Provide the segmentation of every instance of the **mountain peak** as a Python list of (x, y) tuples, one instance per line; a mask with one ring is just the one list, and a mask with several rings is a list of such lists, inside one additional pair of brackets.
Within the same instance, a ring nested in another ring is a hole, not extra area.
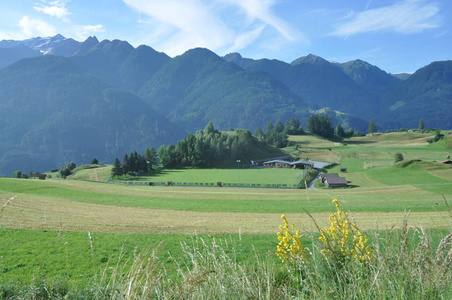
[(223, 58), (224, 60), (238, 64), (240, 63), (240, 62), (243, 58), (239, 53), (235, 52), (227, 54)]
[(96, 42), (94, 43), (99, 43), (99, 41), (96, 36), (90, 36), (83, 42), (86, 43), (92, 43)]
[(66, 39), (63, 35), (59, 34), (56, 35), (52, 37), (50, 37), (50, 40), (62, 40)]
[(303, 56), (293, 61), (291, 64), (293, 66), (300, 64), (306, 63), (307, 64), (324, 64), (329, 62), (318, 56), (311, 54), (310, 54), (306, 56)]

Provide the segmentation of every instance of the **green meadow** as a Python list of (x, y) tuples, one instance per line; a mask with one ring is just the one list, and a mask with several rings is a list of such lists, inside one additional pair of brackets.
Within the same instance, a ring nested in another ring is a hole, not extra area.
[[(376, 231), (384, 235), (405, 232), (406, 224), (429, 234), (432, 245), (439, 245), (441, 238), (451, 231), (452, 166), (440, 163), (452, 150), (451, 136), (434, 144), (427, 144), (428, 135), (415, 133), (390, 133), (349, 139), (342, 142), (332, 142), (312, 136), (291, 137), (292, 145), (284, 149), (293, 156), (332, 163), (324, 172), (339, 173), (342, 167), (348, 170), (340, 175), (346, 177), (349, 184), (347, 188), (328, 189), (316, 183), (315, 189), (302, 190), (298, 189), (217, 187), (216, 182), (252, 184), (298, 184), (301, 170), (279, 169), (198, 169), (159, 170), (151, 176), (116, 178), (109, 182), (111, 166), (98, 166), (80, 167), (75, 174), (65, 180), (53, 178), (45, 180), (0, 178), (0, 299), (7, 299), (6, 295), (17, 295), (24, 285), (59, 287), (63, 292), (87, 286), (91, 282), (100, 280), (118, 268), (133, 266), (138, 254), (149, 250), (156, 255), (168, 278), (179, 280), (180, 258), (187, 254), (204, 253), (197, 246), (220, 243), (225, 255), (239, 264), (252, 265), (258, 257), (270, 265), (279, 265), (274, 254), (278, 228), (282, 223), (280, 215), (284, 214), (304, 233), (302, 239), (305, 245), (314, 245), (319, 228), (329, 227), (329, 215), (334, 211), (333, 199), (337, 199), (361, 229), (369, 234), (371, 240), (378, 241), (373, 236)], [(215, 183), (210, 187), (156, 186), (120, 183), (125, 182), (180, 182)], [(395, 164), (394, 157), (397, 152), (402, 153), (404, 160)], [(416, 241), (422, 241), (421, 235), (412, 233)]]
[(126, 177), (123, 176), (116, 179), (116, 181), (121, 181), (121, 179), (134, 181), (157, 182), (162, 182), (166, 183), (170, 181), (174, 183), (194, 183), (195, 185), (206, 184), (212, 184), (217, 185), (218, 182), (225, 183), (233, 183), (234, 185), (245, 184), (265, 185), (270, 184), (292, 186), (298, 184), (302, 178), (303, 174), (302, 170), (286, 169), (261, 169), (239, 168), (237, 169), (193, 169), (159, 170), (152, 176)]

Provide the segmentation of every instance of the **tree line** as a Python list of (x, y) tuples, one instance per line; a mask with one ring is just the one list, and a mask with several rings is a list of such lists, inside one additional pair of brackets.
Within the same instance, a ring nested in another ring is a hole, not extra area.
[(168, 169), (186, 167), (193, 167), (200, 168), (225, 166), (226, 162), (235, 161), (238, 159), (251, 155), (256, 146), (261, 143), (252, 135), (250, 131), (241, 129), (230, 132), (221, 132), (214, 128), (212, 122), (209, 122), (206, 127), (195, 134), (190, 134), (175, 145), (160, 146), (157, 151), (152, 147), (146, 150), (144, 155), (140, 155), (135, 151), (129, 155), (125, 155), (122, 162), (116, 157), (112, 171), (112, 176), (126, 174), (131, 172), (138, 173), (148, 173), (152, 171), (154, 166), (159, 164)]
[(129, 154), (131, 155), (125, 154), (122, 163), (120, 161), (117, 157), (115, 159), (112, 170), (112, 176), (117, 176), (130, 173), (130, 172), (140, 174), (146, 174), (152, 171), (159, 162), (157, 152), (154, 147), (150, 147), (145, 149), (144, 155), (138, 154), (136, 150)]

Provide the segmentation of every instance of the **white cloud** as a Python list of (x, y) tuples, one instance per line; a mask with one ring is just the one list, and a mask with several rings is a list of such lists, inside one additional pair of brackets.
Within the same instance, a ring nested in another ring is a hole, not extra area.
[(262, 25), (252, 30), (244, 33), (236, 37), (234, 41), (234, 45), (229, 48), (225, 52), (229, 53), (231, 52), (235, 52), (241, 49), (245, 48), (256, 40), (261, 34), (265, 27), (265, 25)]
[(71, 14), (70, 13), (66, 6), (67, 1), (62, 0), (50, 1), (45, 0), (41, 0), (42, 3), (36, 3), (34, 9), (45, 14), (56, 17), (60, 19), (66, 19), (66, 17)]
[(32, 19), (28, 16), (24, 16), (19, 22), (19, 25), (21, 28), (25, 38), (27, 38), (39, 36), (45, 37), (49, 36), (53, 36), (57, 34), (57, 30), (51, 25), (47, 23), (44, 21), (37, 19)]
[[(288, 43), (305, 39), (299, 33), (272, 13), (271, 8), (274, 4), (274, 0), (216, 0), (212, 1), (194, 0), (189, 1), (183, 0), (123, 0), (124, 3), (139, 12), (141, 24), (156, 29), (166, 34), (149, 34), (149, 39), (153, 39), (153, 44), (166, 53), (173, 56), (182, 53), (188, 49), (196, 47), (206, 47), (214, 51), (224, 53), (232, 49), (236, 51), (246, 47), (263, 35), (264, 30), (271, 27), (277, 31), (272, 34), (282, 36)], [(143, 22), (141, 18), (145, 15), (151, 18), (152, 22)], [(235, 18), (238, 14), (246, 16), (246, 20)]]
[(212, 11), (199, 0), (188, 1), (172, 0), (163, 1), (155, 0), (123, 0), (126, 4), (140, 12), (149, 16), (158, 22), (167, 24), (177, 31), (169, 38), (165, 38), (164, 45), (168, 54), (174, 55), (193, 47), (209, 47), (214, 49), (218, 49), (226, 45), (226, 41), (233, 38), (233, 32), (218, 18), (212, 12)]
[(406, 0), (396, 4), (353, 14), (349, 17), (352, 20), (338, 26), (332, 35), (347, 36), (367, 32), (376, 32), (381, 31), (390, 32), (394, 32), (402, 34), (409, 34), (418, 33), (428, 29), (440, 27), (437, 17), (439, 10), (438, 4), (432, 3), (427, 3), (423, 0)]
[(84, 34), (87, 34), (93, 32), (105, 32), (103, 25), (98, 24), (100, 25), (92, 25), (78, 26), (79, 31)]
[(103, 25), (97, 24), (99, 25), (87, 25), (81, 26), (83, 25), (75, 26), (75, 33), (78, 39), (83, 40), (93, 33), (105, 32), (105, 29)]
[(255, 20), (257, 19), (267, 25), (272, 27), (278, 31), (283, 37), (290, 41), (300, 38), (301, 34), (297, 32), (292, 28), (285, 22), (279, 18), (273, 13), (271, 9), (275, 4), (275, 0), (223, 0), (233, 4), (239, 7), (244, 11), (248, 18)]

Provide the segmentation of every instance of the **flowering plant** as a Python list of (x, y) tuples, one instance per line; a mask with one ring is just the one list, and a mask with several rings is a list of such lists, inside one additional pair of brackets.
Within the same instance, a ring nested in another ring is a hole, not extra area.
[(319, 239), (323, 242), (324, 249), (320, 250), (328, 261), (333, 260), (343, 262), (352, 258), (359, 261), (368, 261), (373, 257), (368, 244), (367, 245), (368, 240), (366, 236), (362, 234), (356, 224), (350, 221), (348, 217), (348, 213), (345, 213), (341, 208), (337, 199), (333, 199), (333, 204), (335, 204), (337, 211), (331, 215), (329, 219), (331, 224), (330, 227), (320, 230), (321, 235)]
[[(367, 236), (362, 234), (356, 224), (350, 221), (347, 213), (342, 210), (337, 199), (333, 199), (333, 203), (336, 207), (336, 212), (331, 215), (329, 219), (332, 226), (324, 229), (320, 229), (320, 239), (323, 247), (320, 251), (328, 262), (338, 262), (343, 263), (347, 261), (354, 260), (361, 262), (372, 260), (372, 255), (368, 241)], [(306, 261), (307, 257), (307, 249), (304, 248), (300, 237), (300, 230), (294, 231), (295, 226), (293, 223), (290, 227), (285, 215), (281, 216), (285, 224), (279, 226), (277, 250), (276, 255), (285, 263), (294, 262), (297, 260)]]
[(290, 226), (284, 214), (280, 217), (284, 220), (284, 225), (280, 225), (279, 228), (280, 231), (277, 233), (279, 242), (277, 246), (276, 254), (284, 263), (293, 262), (298, 258), (305, 260), (306, 258), (306, 252), (304, 248), (300, 239), (300, 230), (297, 230), (294, 234), (293, 232), (295, 225)]

